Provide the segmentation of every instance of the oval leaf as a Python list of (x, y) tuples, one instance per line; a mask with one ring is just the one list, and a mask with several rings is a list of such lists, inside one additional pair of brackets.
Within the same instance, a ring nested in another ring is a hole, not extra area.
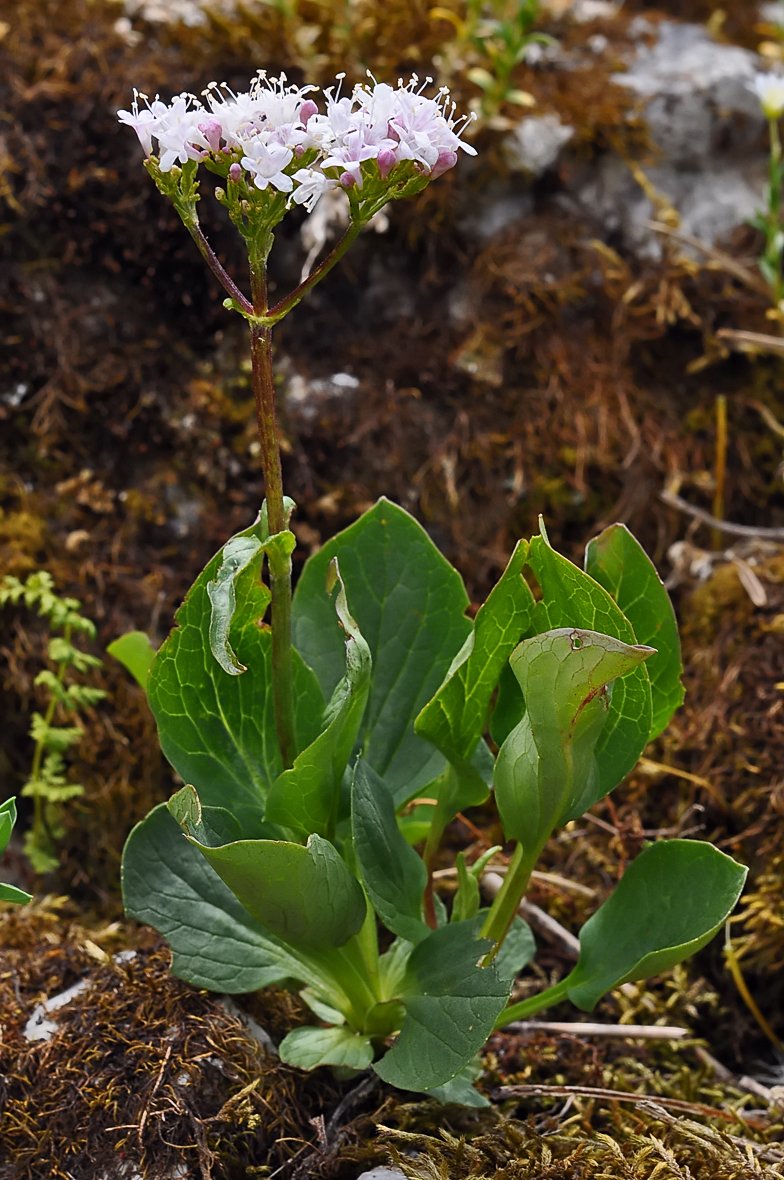
[(342, 1025), (337, 1027), (322, 1028), (306, 1026), (295, 1029), (284, 1038), (279, 1047), (280, 1059), (287, 1064), (308, 1070), (324, 1065), (351, 1067), (358, 1070), (366, 1069), (372, 1063), (374, 1052), (370, 1038), (354, 1032)]
[(580, 930), (580, 958), (563, 985), (574, 1004), (590, 1011), (602, 995), (625, 982), (648, 978), (673, 966), (700, 950), (722, 926), (739, 899), (748, 870), (707, 842), (669, 839), (649, 846), (630, 864), (613, 893)]
[(284, 841), (264, 840), (244, 840), (213, 848), (192, 841), (251, 916), (285, 943), (309, 949), (338, 948), (361, 929), (366, 913), (366, 900), (360, 884), (351, 874), (332, 844), (314, 834), (305, 846)]
[(413, 720), (442, 683), (452, 661), (472, 629), (464, 613), (469, 601), (461, 578), (440, 553), (421, 526), (407, 512), (383, 498), (373, 508), (307, 560), (293, 597), (293, 644), (316, 675), (327, 698), (344, 674), (344, 645), (341, 630), (324, 587), (330, 562), (337, 555), (353, 614), (371, 652), (373, 671), (368, 705), (358, 738), (364, 757), (389, 786), (397, 807), (438, 776), (444, 765), (444, 757), (414, 733)]
[[(592, 578), (552, 549), (542, 536), (532, 539), (529, 562), (543, 591), (543, 599), (535, 606), (533, 630), (537, 633), (564, 627), (575, 627), (607, 635), (634, 646), (638, 641), (632, 626), (609, 593)], [(639, 666), (614, 685), (608, 719), (595, 748), (598, 768), (597, 793), (587, 806), (605, 796), (632, 770), (649, 739), (652, 715), (651, 690), (646, 667)]]
[(159, 805), (131, 831), (123, 853), (122, 872), (123, 899), (127, 915), (154, 928), (165, 937), (172, 949), (172, 973), (193, 985), (217, 992), (236, 993), (248, 992), (292, 978), (318, 987), (320, 976), (274, 939), (247, 911), (206, 861), (198, 849), (186, 839), (164, 803)]
[(441, 778), (438, 788), (438, 822), (443, 828), (460, 810), (483, 803), (489, 792), (488, 786), (471, 760), (487, 725), (492, 696), (509, 655), (531, 624), (534, 608), (533, 596), (522, 574), (528, 551), (527, 542), (520, 541), (502, 576), (476, 615), (472, 631), (449, 669), (445, 682), (416, 718), (415, 732), (432, 743), (451, 763), (454, 773)]
[(430, 932), (421, 917), (422, 898), (427, 876), (423, 861), (408, 843), (398, 827), (391, 795), (382, 779), (360, 758), (355, 766), (352, 789), (352, 823), (353, 845), (368, 896), (379, 917), (392, 932), (411, 942), (418, 943)]
[(510, 984), (500, 978), (495, 966), (479, 967), (479, 960), (492, 944), (474, 937), (474, 921), (446, 925), (433, 932), (411, 952), (399, 996), (406, 1008), (406, 1018), (396, 1043), (374, 1068), (382, 1079), (403, 1089), (429, 1090), (454, 1079), (481, 1048), (505, 1005)]
[(146, 692), (149, 670), (157, 652), (152, 646), (146, 633), (139, 631), (131, 631), (121, 636), (107, 646), (107, 653), (118, 659), (136, 680)]
[[(230, 628), (231, 644), (239, 661), (249, 669), (241, 676), (227, 675), (211, 653), (209, 638), (211, 608), (207, 587), (216, 578), (223, 559), (223, 549), (212, 559), (191, 588), (175, 617), (175, 628), (160, 649), (150, 669), (148, 692), (164, 753), (185, 782), (196, 784), (203, 804), (231, 809), (238, 817), (258, 818), (271, 785), (283, 770), (275, 728), (271, 675), (271, 632), (259, 624), (269, 604), (269, 592), (260, 580), (263, 551), (261, 546), (235, 581), (236, 606)], [(294, 685), (296, 732), (300, 749), (310, 745), (318, 735), (325, 702), (313, 673), (294, 652)], [(260, 520), (239, 536), (262, 539)]]
[(585, 556), (585, 571), (609, 592), (631, 624), (638, 642), (658, 649), (646, 664), (652, 691), (652, 724), (649, 738), (653, 739), (661, 733), (684, 698), (684, 689), (681, 683), (682, 665), (677, 623), (670, 598), (651, 560), (624, 524), (613, 524), (587, 545)]
[(611, 637), (588, 631), (567, 628), (550, 631), (522, 642), (509, 660), (528, 706), (524, 716), (503, 744), (496, 763), (495, 788), (498, 809), (507, 838), (522, 842), (527, 858), (533, 862), (554, 828), (581, 814), (596, 800), (599, 771), (594, 751), (610, 715), (610, 694), (606, 686), (613, 681), (613, 697), (620, 677), (627, 675), (652, 653), (654, 649), (629, 645)]

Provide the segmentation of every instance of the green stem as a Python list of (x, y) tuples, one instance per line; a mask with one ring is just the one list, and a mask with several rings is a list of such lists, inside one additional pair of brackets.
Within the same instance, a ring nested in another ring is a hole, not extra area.
[(495, 957), (517, 913), (527, 887), (533, 867), (539, 855), (525, 857), (522, 843), (518, 843), (509, 865), (501, 888), (495, 898), (486, 919), (480, 936), (490, 940), (495, 944), (487, 958), (488, 963)]
[(271, 323), (276, 323), (292, 310), (327, 274), (334, 267), (356, 238), (364, 224), (353, 220), (343, 237), (315, 270), (288, 295), (281, 300), (265, 314)]
[(571, 979), (571, 974), (556, 985), (534, 996), (507, 1007), (498, 1018), (494, 1027), (494, 1031), (498, 1031), (514, 1021), (522, 1020), (544, 1009), (551, 1007), (567, 998)]
[[(47, 827), (42, 796), (37, 791), (34, 795), (33, 842), (36, 848), (42, 849), (42, 829)], [(37, 741), (34, 751), (31, 769), (31, 781), (35, 783), (39, 781), (45, 745), (45, 737)], [(51, 695), (44, 718), (46, 732), (52, 723), (58, 702), (56, 694)], [(58, 665), (57, 674), (58, 683), (63, 684), (68, 665), (67, 661), (60, 661)], [(72, 627), (66, 626), (64, 636), (66, 642), (70, 642)]]
[[(292, 767), (296, 752), (291, 635), (291, 558), (276, 549), (268, 553), (271, 599), (273, 692), (276, 728), (282, 761), (285, 769)], [(271, 343), (272, 327), (251, 324), (250, 332), (253, 384), (270, 535), (283, 532), (287, 525), (284, 504), (282, 471), (277, 429)], [(254, 315), (267, 315), (266, 258), (269, 246), (269, 235), (251, 252), (250, 265)]]
[(348, 1010), (342, 1009), (351, 1025), (358, 1030), (364, 1027), (367, 1013), (380, 999), (377, 974), (372, 980), (368, 975), (367, 964), (359, 936), (353, 936), (341, 947), (312, 956), (317, 960), (321, 958), (324, 966), (348, 1004)]
[(220, 262), (209, 244), (194, 215), (193, 219), (189, 218), (183, 220), (202, 256), (213, 273), (229, 296), (239, 304), (245, 314), (252, 315), (255, 308), (240, 290), (228, 274)]
[(777, 245), (777, 238), (781, 228), (781, 169), (782, 147), (777, 119), (769, 119), (770, 143), (769, 194), (768, 219), (768, 249), (769, 261), (774, 271), (773, 294), (777, 308), (784, 292), (784, 283), (782, 279), (782, 251)]

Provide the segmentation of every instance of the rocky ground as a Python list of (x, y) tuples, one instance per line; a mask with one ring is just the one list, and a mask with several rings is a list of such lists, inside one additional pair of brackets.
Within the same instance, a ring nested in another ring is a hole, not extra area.
[[(748, 986), (779, 1037), (784, 963), (784, 752), (780, 716), (784, 663), (784, 562), (779, 544), (712, 533), (659, 498), (668, 487), (702, 510), (715, 505), (716, 397), (728, 399), (729, 439), (722, 516), (745, 526), (783, 527), (781, 360), (730, 352), (719, 330), (778, 331), (755, 261), (761, 242), (745, 221), (762, 202), (767, 134), (748, 80), (776, 57), (774, 17), (745, 3), (647, 5), (580, 0), (542, 11), (539, 24), (555, 41), (531, 51), (513, 78), (535, 105), (505, 105), (482, 122), (474, 142), (480, 153), (410, 204), (391, 209), (320, 289), (287, 320), (276, 344), (288, 490), (298, 503), (296, 530), (303, 558), (383, 492), (417, 515), (481, 601), (519, 536), (531, 535), (542, 512), (554, 543), (577, 560), (587, 539), (609, 520), (627, 521), (669, 579), (683, 628), (688, 700), (672, 725), (577, 843), (551, 845), (546, 868), (577, 880), (583, 894), (539, 884), (531, 898), (567, 928), (575, 928), (610, 889), (641, 830), (694, 827), (752, 866), (738, 941)], [(381, 78), (416, 71), (448, 78), (460, 103), (477, 102), (476, 54), (414, 0), (353, 6), (138, 0), (0, 0), (0, 575), (45, 567), (99, 625), (97, 651), (134, 626), (160, 641), (188, 584), (225, 537), (253, 518), (262, 492), (245, 342), (181, 228), (145, 176), (134, 139), (115, 122), (133, 87), (169, 95), (222, 77), (239, 86), (260, 66), (321, 82), (345, 68), (352, 81), (371, 67)], [(482, 1087), (589, 1085), (596, 1093), (501, 1096), (487, 1115), (409, 1102), (365, 1078), (359, 1087), (283, 1068), (253, 1034), (261, 1026), (275, 1042), (302, 1014), (283, 992), (241, 998), (241, 1016), (171, 978), (158, 940), (121, 923), (118, 862), (126, 832), (172, 785), (141, 693), (108, 657), (95, 682), (106, 689), (69, 773), (87, 792), (68, 807), (59, 871), (37, 886), (33, 908), (0, 916), (1, 1177), (346, 1176), (392, 1159), (409, 1177), (782, 1176), (776, 1054), (741, 1000), (716, 946), (668, 977), (606, 999), (599, 1020), (683, 1025), (691, 1035), (682, 1042), (606, 1041), (553, 1032), (493, 1039)], [(0, 793), (17, 792), (30, 763), (29, 721), (46, 639), (34, 617), (4, 612)], [(340, 227), (334, 205), (282, 229), (272, 261), (280, 290), (295, 284), (306, 259)], [(230, 231), (203, 201), (206, 231), (241, 284), (241, 258)], [(542, 944), (537, 979), (564, 972), (564, 949)], [(642, 1091), (660, 1105), (634, 1106), (598, 1091)], [(34, 885), (17, 848), (3, 869)], [(80, 982), (88, 984), (56, 1010), (45, 1003)]]

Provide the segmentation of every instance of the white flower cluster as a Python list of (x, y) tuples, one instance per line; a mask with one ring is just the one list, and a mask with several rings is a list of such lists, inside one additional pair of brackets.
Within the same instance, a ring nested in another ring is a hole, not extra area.
[[(340, 184), (343, 188), (363, 187), (362, 164), (375, 160), (381, 180), (386, 180), (398, 164), (412, 160), (420, 172), (433, 179), (455, 165), (459, 147), (473, 155), (476, 150), (460, 138), (467, 119), (456, 120), (447, 88), (442, 88), (435, 99), (425, 96), (417, 78), (394, 88), (382, 82), (356, 86), (350, 96), (340, 97), (340, 86), (324, 91), (326, 110), (323, 114), (310, 96), (316, 87), (287, 85), (285, 76), (269, 80), (261, 72), (246, 93), (234, 94), (226, 85), (211, 84), (204, 93), (206, 103), (184, 93), (168, 104), (136, 94), (130, 111), (118, 111), (120, 121), (135, 129), (146, 155), (157, 154), (160, 171), (168, 172), (177, 164), (208, 159), (228, 167), (227, 176), (236, 184), (247, 177), (260, 191), (271, 187), (310, 209), (324, 192)], [(306, 167), (298, 165), (307, 152)]]
[(784, 112), (784, 77), (774, 73), (757, 72), (752, 82), (748, 83), (748, 88), (756, 94), (763, 112), (766, 118), (775, 120), (780, 118)]

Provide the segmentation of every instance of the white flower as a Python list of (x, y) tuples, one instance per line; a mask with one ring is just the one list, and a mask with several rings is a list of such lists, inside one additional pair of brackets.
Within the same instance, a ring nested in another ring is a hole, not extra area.
[[(340, 96), (343, 75), (338, 75), (338, 88), (325, 90), (326, 112), (322, 114), (309, 96), (315, 87), (288, 85), (285, 75), (269, 80), (261, 71), (246, 92), (236, 94), (225, 84), (211, 83), (205, 92), (206, 106), (189, 94), (178, 95), (168, 105), (156, 98), (152, 103), (135, 92), (131, 110), (117, 112), (120, 121), (134, 129), (147, 156), (157, 152), (161, 172), (169, 172), (175, 164), (212, 158), (228, 166), (236, 165), (238, 156), (260, 191), (270, 187), (292, 194), (292, 201), (312, 209), (321, 194), (336, 185), (363, 187), (363, 164), (376, 159), (380, 177), (385, 180), (401, 161), (414, 161), (422, 172), (435, 178), (455, 165), (459, 148), (475, 155), (475, 149), (461, 140), (466, 120), (456, 120), (446, 87), (433, 99), (422, 93), (430, 78), (420, 85), (417, 78), (396, 87), (376, 82), (355, 86), (351, 94)], [(312, 167), (300, 169), (293, 178), (286, 171), (295, 156), (300, 157), (307, 151), (319, 154)], [(784, 110), (784, 83), (767, 75), (758, 75), (759, 86), (781, 85)], [(328, 178), (324, 169), (338, 173)], [(139, 110), (139, 97), (147, 106)]]
[(121, 110), (117, 112), (120, 122), (133, 128), (147, 157), (152, 153), (152, 137), (156, 132), (158, 121), (161, 115), (168, 111), (165, 103), (156, 100), (140, 111), (138, 100), (140, 96), (147, 101), (145, 96), (134, 90), (134, 99), (130, 111)]
[(784, 78), (776, 74), (757, 72), (752, 82), (747, 84), (748, 88), (756, 94), (765, 117), (770, 120), (779, 119), (784, 113)]
[(214, 118), (220, 122), (224, 138), (229, 146), (244, 149), (249, 142), (260, 136), (265, 143), (274, 138), (285, 146), (298, 146), (307, 139), (307, 131), (299, 119), (299, 112), (305, 101), (305, 96), (314, 90), (313, 86), (288, 86), (284, 75), (277, 79), (267, 79), (263, 72), (252, 82), (249, 92), (234, 94), (225, 83), (220, 88), (212, 83), (205, 93)]
[(241, 164), (253, 175), (256, 187), (264, 191), (270, 184), (282, 192), (290, 192), (293, 187), (293, 179), (283, 171), (291, 162), (294, 154), (291, 149), (276, 143), (264, 144), (258, 137), (248, 142), (246, 149), (248, 153), (242, 157)]
[(337, 181), (329, 178), (321, 171), (313, 168), (298, 169), (293, 178), (297, 185), (293, 193), (292, 198), (295, 203), (305, 206), (308, 211), (312, 212), (320, 197), (330, 189), (337, 187)]
[(192, 96), (183, 94), (177, 97), (157, 121), (157, 127), (153, 134), (157, 137), (159, 146), (159, 166), (162, 172), (169, 172), (176, 162), (183, 164), (189, 160), (201, 160), (209, 150), (209, 144), (203, 132), (199, 130), (198, 123), (204, 120), (204, 108)]

